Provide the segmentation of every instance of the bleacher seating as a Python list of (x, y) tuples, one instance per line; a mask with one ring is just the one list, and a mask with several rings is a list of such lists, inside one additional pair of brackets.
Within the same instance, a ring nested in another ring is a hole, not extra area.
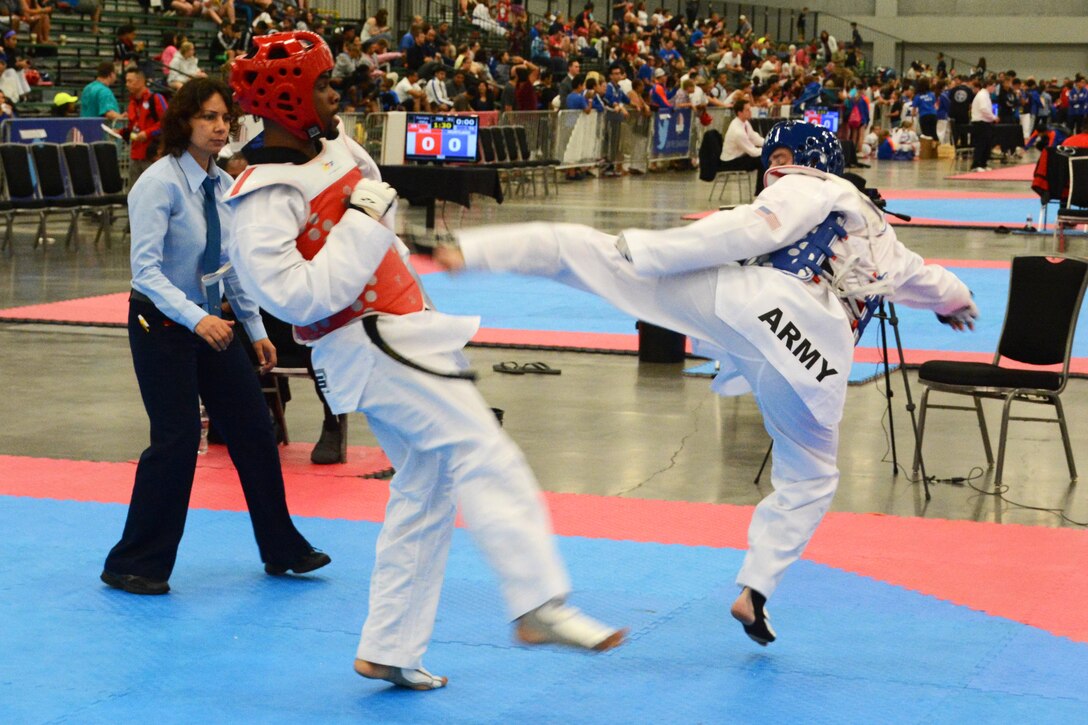
[[(49, 77), (49, 83), (32, 87), (31, 97), (18, 105), (19, 116), (50, 115), (53, 96), (61, 91), (78, 96), (86, 84), (94, 80), (96, 66), (104, 60), (112, 59), (117, 27), (130, 24), (137, 29), (137, 40), (145, 43), (148, 58), (159, 53), (162, 33), (166, 30), (182, 31), (200, 48), (208, 48), (218, 30), (208, 19), (184, 18), (145, 12), (135, 0), (106, 0), (97, 35), (91, 33), (91, 16), (60, 10), (54, 12), (51, 35), (55, 45), (43, 46), (32, 43), (25, 29), (20, 34), (19, 44), (32, 58), (35, 69)], [(124, 82), (119, 80), (112, 89), (124, 108), (125, 99)], [(202, 69), (211, 70), (209, 61), (201, 61)]]

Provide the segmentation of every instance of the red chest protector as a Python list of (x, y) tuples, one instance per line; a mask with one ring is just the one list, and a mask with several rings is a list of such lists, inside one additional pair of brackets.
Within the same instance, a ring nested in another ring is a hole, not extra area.
[[(304, 327), (294, 326), (294, 336), (301, 342), (312, 342), (366, 314), (375, 313), (402, 315), (421, 311), (425, 308), (421, 289), (395, 248), (390, 248), (381, 263), (356, 300), (351, 305), (329, 317)], [(347, 210), (347, 202), (356, 183), (364, 177), (358, 166), (353, 168), (310, 200), (311, 215), (296, 240), (297, 249), (306, 260), (312, 259), (323, 247), (329, 233)]]

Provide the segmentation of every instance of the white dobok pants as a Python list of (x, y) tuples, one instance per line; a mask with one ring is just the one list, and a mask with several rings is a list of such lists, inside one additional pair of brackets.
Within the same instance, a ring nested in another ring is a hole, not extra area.
[[(358, 406), (397, 472), (390, 482), (390, 496), (378, 542), (370, 588), (369, 609), (356, 655), (362, 660), (411, 669), (419, 668), (432, 633), (457, 507), (481, 552), (499, 578), (509, 617), (514, 619), (548, 601), (569, 594), (570, 583), (555, 543), (548, 514), (536, 481), (521, 451), (501, 428), (492, 411), (471, 382), (441, 378), (403, 366), (374, 348), (357, 322), (334, 339), (338, 354), (372, 354), (375, 361)], [(438, 369), (453, 369), (459, 364), (459, 355), (433, 355), (417, 361)]]

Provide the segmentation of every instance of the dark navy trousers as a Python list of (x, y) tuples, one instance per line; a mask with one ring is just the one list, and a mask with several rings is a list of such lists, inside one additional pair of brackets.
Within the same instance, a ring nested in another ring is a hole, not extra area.
[[(150, 423), (150, 445), (140, 456), (123, 536), (106, 557), (106, 570), (167, 581), (172, 571), (184, 528), (194, 478), (200, 434), (199, 395), (223, 440), (239, 475), (262, 562), (289, 565), (312, 548), (292, 523), (287, 507), (279, 455), (268, 410), (252, 366), (237, 335), (225, 352), (216, 351), (197, 335), (169, 319), (147, 302), (131, 300), (128, 323), (129, 339), (136, 376)], [(137, 315), (142, 315), (149, 328), (146, 332)]]

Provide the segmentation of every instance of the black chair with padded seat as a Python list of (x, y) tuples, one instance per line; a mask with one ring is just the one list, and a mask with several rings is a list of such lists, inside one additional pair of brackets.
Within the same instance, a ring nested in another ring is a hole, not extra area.
[[(973, 410), (977, 415), (988, 465), (994, 463), (981, 401), (986, 398), (1004, 401), (994, 485), (999, 485), (1002, 479), (1009, 420), (1057, 423), (1061, 432), (1071, 479), (1077, 478), (1072, 449), (1060, 396), (1067, 384), (1075, 329), (1088, 278), (1088, 260), (1067, 256), (1016, 256), (1012, 262), (1008, 304), (997, 350), (991, 364), (951, 361), (928, 361), (919, 368), (919, 380), (924, 387), (919, 410), (918, 439), (914, 462), (915, 473), (919, 468), (927, 415), (929, 409)], [(1054, 406), (1056, 418), (1016, 417), (1009, 414), (1014, 401)], [(965, 395), (973, 398), (973, 407), (928, 404), (931, 392)], [(1003, 359), (1018, 366), (999, 365)]]
[(560, 161), (554, 158), (548, 158), (541, 154), (534, 154), (529, 142), (528, 131), (524, 125), (513, 126), (515, 141), (523, 159), (531, 160), (534, 169), (540, 173), (545, 195), (549, 195), (549, 180), (554, 187), (556, 174)]
[[(117, 144), (111, 141), (91, 143), (96, 169), (96, 174), (101, 191), (106, 195), (125, 194), (126, 181), (121, 173), (119, 154)], [(122, 239), (128, 234), (128, 224)], [(127, 201), (123, 208), (127, 211)], [(95, 244), (99, 241), (96, 235)], [(104, 232), (100, 227), (99, 233)], [(107, 246), (109, 241), (107, 237)]]
[[(89, 145), (80, 143), (70, 143), (62, 146), (66, 168), (68, 172), (68, 180), (73, 198), (77, 199), (83, 204), (83, 210), (95, 213), (99, 218), (99, 228), (95, 238), (95, 245), (104, 233), (107, 248), (111, 246), (111, 230), (114, 209), (126, 207), (127, 197), (124, 193), (104, 194), (98, 185), (92, 149)], [(78, 239), (78, 228), (75, 233)]]
[[(46, 212), (63, 212), (69, 215), (69, 225), (65, 241), (66, 247), (70, 247), (74, 239), (77, 247), (79, 243), (78, 232), (78, 218), (84, 206), (82, 201), (73, 196), (69, 187), (60, 145), (51, 143), (37, 143), (31, 145), (31, 154), (37, 175), (40, 196), (47, 202)], [(42, 236), (46, 237), (43, 217)]]
[[(43, 187), (41, 171), (37, 169), (29, 147), (18, 143), (0, 144), (0, 164), (3, 168), (5, 198), (0, 205), (0, 211), (6, 219), (6, 229), (3, 244), (9, 255), (13, 253), (14, 219), (21, 213), (31, 213), (39, 219), (35, 235), (35, 246), (45, 246), (49, 240), (46, 227), (48, 214), (59, 212), (72, 213), (73, 204), (65, 200), (66, 192), (62, 175), (58, 166), (48, 180), (49, 186), (48, 191)], [(57, 194), (58, 182), (61, 190)]]
[[(1088, 155), (1069, 155), (1067, 160), (1068, 176), (1068, 194), (1061, 204), (1055, 218), (1054, 232), (1059, 252), (1064, 252), (1066, 244), (1065, 233), (1066, 228), (1088, 225)], [(1052, 161), (1062, 160), (1062, 156), (1053, 156)]]

